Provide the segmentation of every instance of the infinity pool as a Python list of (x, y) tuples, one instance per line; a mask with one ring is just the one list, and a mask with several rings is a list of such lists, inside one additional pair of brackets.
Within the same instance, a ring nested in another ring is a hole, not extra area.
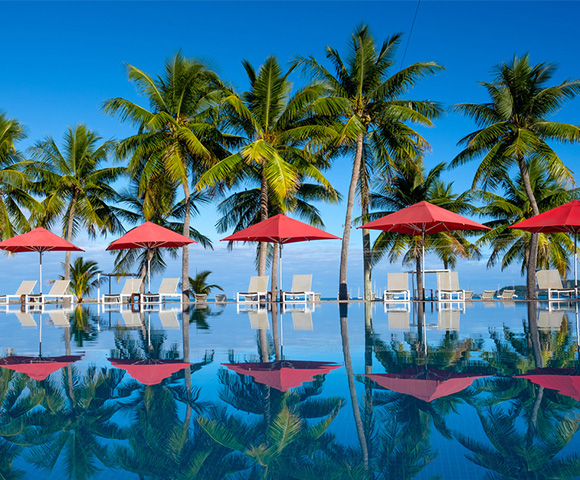
[(578, 359), (578, 314), (575, 304), (484, 302), (441, 304), (430, 302), (419, 304), (352, 303), (347, 307), (332, 303), (254, 308), (232, 304), (182, 312), (168, 306), (160, 311), (100, 310), (95, 304), (67, 310), (47, 309), (43, 312), (22, 312), (15, 306), (1, 315), (0, 361), (2, 412), (0, 423), (0, 478), (149, 479), (388, 479), (579, 478), (580, 365)]

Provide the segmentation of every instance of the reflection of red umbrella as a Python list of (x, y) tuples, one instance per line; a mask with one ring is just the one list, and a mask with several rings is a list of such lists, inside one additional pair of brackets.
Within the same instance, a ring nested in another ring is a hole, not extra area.
[(169, 377), (174, 373), (185, 368), (189, 367), (191, 363), (178, 360), (161, 360), (139, 359), (114, 359), (109, 359), (113, 366), (126, 370), (132, 378), (145, 385), (153, 385), (158, 384), (164, 379)]
[(511, 228), (536, 233), (540, 232), (549, 233), (574, 233), (575, 254), (574, 257), (574, 275), (575, 285), (577, 285), (577, 235), (580, 230), (580, 200), (575, 200), (510, 226), (507, 228)]
[(0, 366), (22, 373), (26, 374), (31, 378), (39, 381), (44, 380), (52, 373), (81, 359), (83, 356), (72, 356), (49, 357), (12, 356), (0, 359)]
[[(259, 223), (237, 232), (221, 240), (222, 241), (243, 241), (277, 243), (279, 246), (281, 260), (282, 254), (282, 244), (315, 240), (332, 239), (339, 239), (341, 238), (317, 228), (286, 216), (281, 213)], [(280, 274), (280, 291), (281, 287), (281, 272)], [(280, 273), (282, 267), (280, 260)]]
[(147, 250), (149, 293), (151, 290), (150, 267), (150, 259), (149, 250), (156, 248), (176, 248), (185, 246), (192, 243), (198, 243), (193, 240), (180, 234), (149, 221), (143, 224), (134, 228), (118, 239), (114, 241), (107, 247), (107, 251), (113, 250), (134, 249), (142, 248)]
[(13, 237), (4, 241), (0, 242), (0, 249), (6, 250), (14, 253), (35, 251), (40, 253), (40, 294), (42, 294), (42, 254), (46, 251), (85, 251), (80, 248), (67, 241), (47, 230), (41, 227), (37, 228), (27, 233)]
[(388, 215), (382, 217), (357, 228), (361, 228), (380, 230), (388, 232), (401, 233), (415, 236), (422, 235), (422, 270), (424, 267), (424, 247), (426, 234), (463, 230), (490, 230), (490, 228), (445, 209), (424, 201), (415, 204)]
[(549, 389), (556, 390), (562, 395), (568, 396), (580, 401), (580, 376), (577, 368), (541, 368), (527, 372), (525, 375), (519, 375), (518, 378), (525, 378), (536, 384)]
[(252, 376), (256, 382), (264, 384), (281, 391), (300, 386), (305, 382), (312, 381), (315, 375), (326, 374), (341, 366), (329, 362), (309, 361), (298, 361), (282, 360), (284, 361), (253, 363), (221, 364), (232, 370), (239, 374)]
[(396, 374), (374, 374), (364, 375), (386, 389), (400, 393), (413, 396), (426, 402), (430, 402), (438, 398), (450, 395), (463, 390), (470, 386), (474, 380), (488, 375), (475, 375), (464, 373), (453, 372), (436, 369), (420, 367), (413, 367)]

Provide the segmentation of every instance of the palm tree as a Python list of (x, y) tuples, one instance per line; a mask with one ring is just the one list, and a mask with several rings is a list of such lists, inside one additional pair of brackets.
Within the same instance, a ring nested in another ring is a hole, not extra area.
[(26, 136), (24, 128), (18, 121), (7, 117), (5, 113), (0, 112), (0, 238), (4, 239), (11, 238), (19, 232), (26, 231), (30, 228), (25, 210), (33, 212), (38, 210), (40, 205), (30, 194), (31, 188), (30, 179), (22, 170), (30, 163), (23, 160), (16, 147), (17, 142), (23, 140)]
[[(78, 303), (82, 303), (83, 296), (88, 295), (92, 289), (96, 288), (107, 279), (104, 277), (99, 280), (98, 276), (103, 273), (98, 267), (97, 262), (89, 260), (85, 261), (82, 257), (77, 257), (71, 267), (71, 279), (70, 288), (74, 295), (76, 296)], [(60, 279), (65, 279), (62, 275)]]
[[(93, 238), (99, 233), (119, 232), (121, 227), (107, 202), (114, 200), (117, 194), (111, 184), (126, 170), (122, 167), (103, 166), (115, 144), (110, 139), (99, 144), (102, 138), (82, 124), (73, 128), (69, 128), (65, 134), (62, 148), (59, 148), (55, 140), (50, 136), (36, 143), (31, 149), (32, 157), (40, 162), (32, 167), (39, 181), (37, 185), (39, 192), (47, 195), (43, 201), (44, 211), (38, 220), (40, 224), (51, 225), (58, 217), (62, 218), (63, 235), (69, 243), (83, 226)], [(71, 252), (67, 250), (64, 265), (64, 280), (70, 280), (70, 262)]]
[[(164, 175), (160, 175), (150, 179), (146, 189), (140, 190), (140, 179), (138, 175), (132, 178), (127, 188), (119, 193), (117, 205), (124, 205), (125, 208), (118, 206), (113, 209), (118, 217), (131, 224), (136, 224), (145, 220), (153, 222), (171, 230), (178, 232), (182, 230), (183, 220), (185, 209), (185, 202), (177, 199), (177, 184)], [(152, 273), (161, 273), (165, 268), (164, 254), (168, 253), (174, 259), (177, 255), (177, 249), (154, 249), (147, 251), (131, 249), (118, 251), (115, 261), (115, 272), (126, 273), (132, 270), (133, 264), (138, 263), (142, 281), (147, 273), (147, 263), (150, 259)], [(192, 215), (198, 214), (200, 206), (209, 202), (209, 195), (205, 192), (195, 192), (190, 197), (190, 211)], [(204, 247), (213, 248), (210, 239), (202, 234), (196, 228), (190, 227), (189, 232), (189, 238), (193, 238)], [(146, 255), (150, 255), (149, 260)]]
[[(124, 122), (128, 122), (138, 128), (138, 133), (121, 141), (118, 146), (117, 153), (119, 157), (130, 157), (129, 172), (132, 176), (139, 174), (139, 193), (146, 191), (150, 180), (164, 175), (183, 188), (184, 204), (182, 234), (188, 238), (190, 233), (192, 199), (190, 183), (218, 157), (224, 155), (222, 145), (225, 141), (216, 127), (213, 107), (216, 99), (221, 95), (221, 86), (217, 75), (199, 61), (187, 59), (178, 53), (166, 62), (163, 76), (155, 78), (132, 65), (128, 65), (128, 76), (149, 103), (148, 109), (124, 98), (116, 98), (105, 101), (102, 107), (107, 114), (116, 115)], [(186, 245), (183, 249), (182, 276), (183, 301), (189, 303), (189, 251)]]
[(207, 277), (213, 272), (206, 270), (201, 272), (197, 273), (195, 277), (190, 277), (190, 285), (193, 292), (197, 294), (203, 294), (208, 295), (212, 289), (217, 289), (223, 292), (223, 288), (216, 284), (206, 284)]
[[(394, 172), (391, 181), (381, 184), (379, 191), (370, 195), (371, 207), (376, 210), (368, 217), (378, 218), (421, 201), (427, 201), (456, 213), (472, 212), (476, 209), (470, 204), (471, 196), (469, 192), (457, 194), (452, 191), (453, 183), (446, 184), (439, 178), (445, 167), (445, 163), (441, 163), (426, 173), (422, 160), (417, 160), (416, 164), (402, 164), (394, 168)], [(390, 232), (381, 232), (374, 243), (372, 252), (374, 264), (387, 254), (391, 262), (398, 260), (402, 254), (404, 263), (415, 262), (418, 293), (423, 294), (421, 257), (422, 259), (422, 238)], [(479, 252), (466, 238), (464, 232), (445, 232), (425, 236), (425, 251), (433, 250), (444, 263), (445, 268), (454, 267), (458, 257), (468, 258), (478, 256)]]
[[(422, 78), (440, 71), (442, 67), (434, 62), (418, 62), (392, 74), (390, 70), (395, 63), (394, 58), (402, 34), (396, 34), (388, 38), (378, 49), (367, 25), (356, 28), (352, 37), (346, 64), (335, 49), (326, 46), (326, 55), (334, 69), (334, 75), (312, 57), (307, 58), (299, 57), (298, 62), (314, 77), (325, 81), (330, 90), (331, 110), (340, 123), (339, 135), (340, 153), (352, 153), (354, 157), (348, 196), (340, 264), (339, 293), (341, 301), (347, 299), (347, 265), (351, 223), (356, 190), (360, 189), (363, 222), (367, 221), (369, 205), (369, 191), (370, 175), (374, 172), (388, 177), (393, 164), (412, 161), (427, 148), (428, 144), (423, 137), (409, 126), (409, 122), (421, 125), (432, 125), (431, 119), (437, 117), (441, 111), (439, 104), (432, 101), (405, 100), (400, 98)], [(363, 228), (363, 251), (365, 300), (371, 300), (371, 270), (370, 237), (369, 231)]]
[[(557, 69), (554, 64), (544, 63), (530, 65), (528, 54), (521, 57), (514, 56), (510, 62), (497, 65), (494, 69), (494, 78), (491, 83), (481, 82), (490, 97), (489, 103), (479, 104), (464, 103), (453, 106), (454, 111), (473, 118), (480, 128), (461, 139), (459, 144), (466, 147), (452, 161), (451, 166), (461, 165), (475, 158), (483, 157), (474, 175), (473, 186), (480, 185), (485, 189), (495, 186), (504, 179), (512, 167), (519, 169), (522, 181), (533, 215), (538, 215), (540, 211), (530, 179), (529, 162), (535, 159), (554, 179), (574, 181), (571, 172), (548, 143), (552, 141), (567, 143), (580, 141), (580, 128), (574, 125), (549, 121), (548, 117), (558, 111), (566, 102), (580, 93), (580, 80), (566, 80), (558, 85), (546, 86)], [(532, 299), (534, 295), (538, 242), (538, 234), (532, 234), (527, 269), (527, 297)]]
[[(317, 168), (326, 166), (316, 154), (316, 147), (334, 132), (329, 128), (310, 118), (314, 102), (326, 90), (318, 84), (311, 84), (291, 95), (292, 84), (288, 79), (293, 67), (283, 74), (276, 57), (268, 57), (257, 73), (248, 60), (242, 63), (250, 80), (250, 90), (241, 95), (231, 92), (223, 99), (228, 121), (237, 133), (244, 139), (240, 151), (227, 157), (203, 174), (197, 188), (216, 185), (223, 181), (231, 185), (248, 178), (260, 181), (260, 222), (270, 217), (269, 205), (274, 204), (278, 206), (278, 214), (287, 210), (287, 199), (297, 191), (303, 178), (311, 178), (334, 193), (332, 187)], [(261, 243), (258, 270), (259, 275), (265, 275), (266, 265), (266, 245)]]
[[(485, 233), (477, 242), (481, 245), (489, 245), (493, 248), (487, 264), (490, 268), (500, 262), (502, 270), (514, 262), (522, 262), (522, 275), (525, 270), (530, 252), (531, 234), (506, 227), (533, 216), (533, 212), (520, 175), (514, 179), (505, 178), (501, 184), (502, 192), (496, 193), (485, 191), (478, 192), (478, 197), (484, 204), (480, 209), (480, 213), (494, 219), (485, 224), (493, 229)], [(566, 183), (552, 179), (544, 170), (539, 162), (533, 161), (528, 164), (530, 183), (540, 212), (544, 212), (577, 198), (580, 193), (578, 189), (568, 189)], [(563, 233), (539, 233), (538, 238), (537, 266), (541, 268), (555, 268), (565, 277), (569, 258), (573, 248), (573, 244), (568, 235)]]

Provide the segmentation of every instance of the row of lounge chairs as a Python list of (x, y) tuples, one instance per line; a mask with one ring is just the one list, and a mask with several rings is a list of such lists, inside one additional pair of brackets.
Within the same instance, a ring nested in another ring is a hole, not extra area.
[(15, 293), (11, 295), (0, 295), (0, 304), (7, 305), (13, 298), (24, 304), (39, 304), (41, 305), (49, 301), (62, 302), (67, 300), (72, 302), (74, 296), (69, 293), (70, 280), (55, 280), (49, 292), (41, 295), (32, 293), (37, 281), (23, 281)]
[[(291, 290), (282, 292), (282, 302), (309, 302), (320, 300), (320, 294), (312, 291), (312, 274), (294, 275)], [(270, 276), (252, 276), (249, 284), (248, 291), (244, 292), (238, 292), (236, 295), (236, 300), (239, 304), (241, 302), (248, 303), (257, 303), (265, 301), (269, 299), (268, 284)]]

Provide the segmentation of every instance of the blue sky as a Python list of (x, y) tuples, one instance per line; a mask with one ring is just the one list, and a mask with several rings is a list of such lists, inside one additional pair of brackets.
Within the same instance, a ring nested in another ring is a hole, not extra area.
[[(142, 102), (127, 79), (124, 63), (130, 63), (152, 74), (160, 74), (165, 60), (180, 50), (186, 56), (204, 59), (225, 79), (241, 90), (248, 88), (241, 62), (244, 57), (258, 67), (268, 55), (276, 55), (284, 65), (298, 54), (324, 59), (324, 46), (330, 45), (345, 54), (348, 40), (357, 25), (368, 24), (378, 42), (397, 32), (406, 33), (397, 59), (400, 63), (417, 6), (417, 1), (233, 2), (25, 2), (1, 2), (3, 21), (0, 37), (3, 46), (0, 81), (0, 110), (26, 125), (29, 137), (20, 147), (24, 149), (48, 134), (59, 140), (67, 127), (83, 122), (106, 138), (121, 138), (133, 132), (129, 127), (100, 113), (100, 105), (105, 99), (119, 96)], [(553, 83), (580, 76), (576, 34), (580, 8), (579, 2), (421, 1), (403, 66), (418, 61), (436, 60), (447, 69), (438, 76), (421, 82), (407, 97), (437, 100), (448, 106), (458, 102), (485, 102), (485, 91), (476, 82), (489, 80), (492, 66), (529, 51), (532, 62), (555, 62), (560, 66)], [(229, 294), (244, 288), (253, 265), (253, 254), (248, 247), (237, 247), (232, 254), (224, 250), (214, 226), (217, 216), (213, 204), (194, 220), (196, 227), (215, 241), (216, 251), (204, 251), (198, 246), (191, 247), (192, 270), (213, 270), (213, 281), (222, 285)], [(290, 246), (285, 250), (284, 281), (288, 286), (292, 273), (314, 272), (314, 288), (331, 297), (337, 291), (339, 241)], [(434, 128), (420, 130), (433, 147), (426, 160), (429, 167), (443, 161), (448, 162), (458, 153), (457, 140), (474, 129), (472, 122), (451, 113), (439, 120)], [(463, 262), (459, 267), (461, 282), (477, 290), (521, 281), (518, 269), (485, 271), (485, 256), (482, 262)], [(9, 291), (23, 279), (36, 276), (33, 256), (25, 254), (1, 260), (0, 280)], [(360, 233), (352, 233), (348, 283), (355, 294), (362, 281)], [(81, 236), (76, 243), (87, 250), (86, 257), (98, 260), (105, 271), (113, 269), (113, 258), (103, 248), (111, 239), (91, 241)], [(320, 206), (328, 231), (341, 236), (344, 212), (344, 205)], [(327, 176), (340, 192), (346, 195), (349, 176), (348, 159), (338, 160)], [(444, 173), (446, 181), (454, 180), (458, 192), (470, 188), (474, 164)], [(557, 150), (571, 170), (577, 170), (580, 146), (557, 146)], [(580, 100), (575, 99), (554, 119), (579, 124)], [(376, 290), (384, 288), (387, 271), (400, 271), (400, 265), (382, 262), (375, 268)], [(45, 255), (45, 279), (58, 276), (62, 254)], [(166, 276), (179, 276), (179, 261), (171, 262)], [(427, 266), (438, 267), (437, 260), (428, 258)]]

